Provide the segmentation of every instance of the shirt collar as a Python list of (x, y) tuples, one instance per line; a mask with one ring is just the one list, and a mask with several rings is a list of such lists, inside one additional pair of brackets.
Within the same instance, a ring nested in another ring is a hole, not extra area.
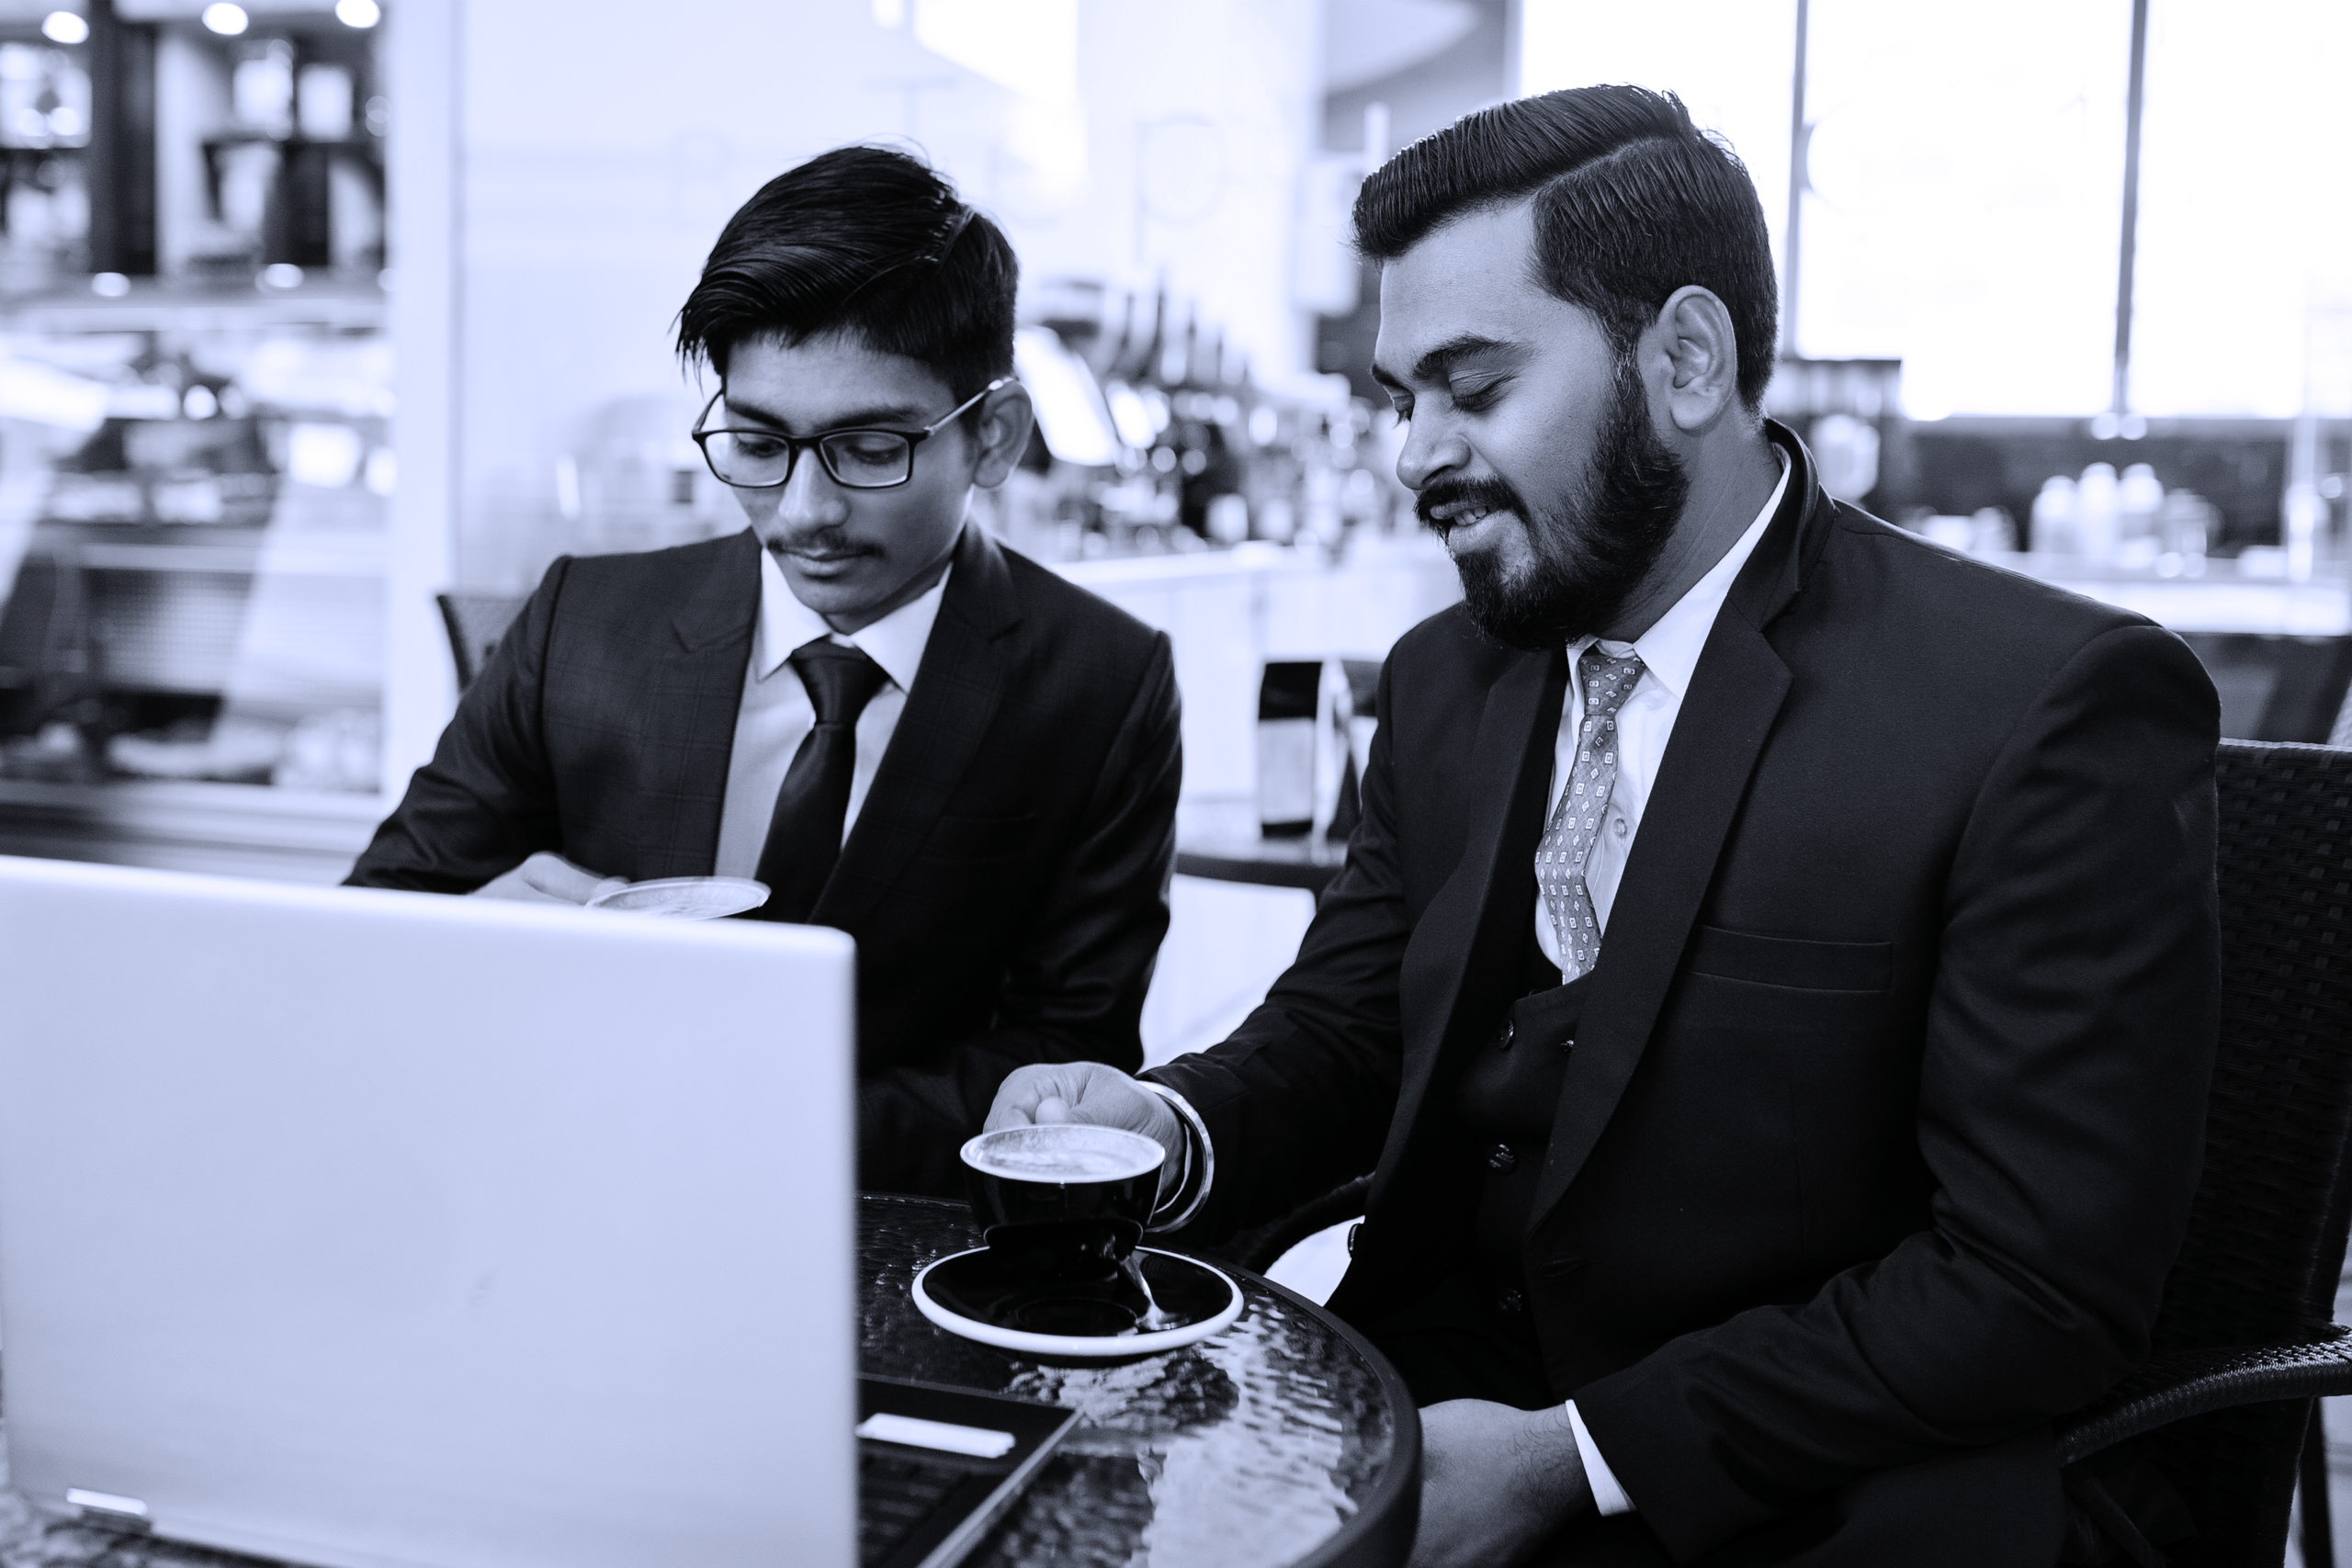
[(811, 641), (828, 637), (864, 651), (903, 691), (910, 691), (953, 570), (953, 562), (928, 592), (853, 634), (839, 634), (796, 598), (771, 551), (759, 549), (761, 592), (752, 672), (763, 681), (785, 664), (793, 651)]
[[(1787, 486), (1792, 466), (1789, 457), (1776, 445), (1770, 446), (1781, 467), (1781, 478), (1758, 515), (1713, 567), (1699, 580), (1629, 648), (1641, 658), (1644, 668), (1679, 700), (1685, 694), (1709, 634), (1736, 577), (1777, 511)], [(1583, 650), (1600, 639), (1588, 636), (1570, 644), (1567, 650), (1573, 670)], [(1629, 645), (1610, 640), (1601, 647), (1613, 657), (1623, 657)]]

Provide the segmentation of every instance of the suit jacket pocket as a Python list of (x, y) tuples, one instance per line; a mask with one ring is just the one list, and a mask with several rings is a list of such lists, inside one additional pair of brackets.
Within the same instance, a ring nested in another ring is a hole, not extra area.
[(1037, 819), (1034, 813), (1016, 816), (998, 818), (942, 816), (936, 818), (919, 852), (925, 858), (950, 861), (985, 861), (1014, 858), (1027, 851)]
[(1695, 933), (1684, 967), (1690, 974), (1782, 987), (1838, 992), (1883, 992), (1892, 986), (1892, 942), (1849, 942), (1776, 937), (1702, 925)]

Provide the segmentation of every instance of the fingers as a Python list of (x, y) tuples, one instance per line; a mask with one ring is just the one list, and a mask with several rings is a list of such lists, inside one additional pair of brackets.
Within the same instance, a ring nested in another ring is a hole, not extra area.
[(1080, 1097), (1073, 1119), (1154, 1136), (1163, 1118), (1173, 1123), (1159, 1099), (1139, 1088), (1128, 1075), (1105, 1068), (1090, 1076), (1080, 1087)]
[(1141, 1089), (1126, 1073), (1097, 1062), (1032, 1065), (1016, 1069), (1003, 1080), (982, 1128), (989, 1133), (1009, 1127), (1078, 1122), (1115, 1127), (1152, 1136), (1171, 1151), (1182, 1147), (1182, 1127), (1159, 1099)]
[(539, 893), (575, 905), (584, 904), (609, 882), (617, 883), (621, 880), (605, 878), (549, 852), (537, 852), (526, 859), (517, 870), (523, 882)]
[(1015, 1069), (1001, 1085), (982, 1128), (989, 1133), (1005, 1128), (1034, 1124), (1041, 1102), (1048, 1098), (1062, 1099), (1059, 1080), (1052, 1066), (1030, 1066)]

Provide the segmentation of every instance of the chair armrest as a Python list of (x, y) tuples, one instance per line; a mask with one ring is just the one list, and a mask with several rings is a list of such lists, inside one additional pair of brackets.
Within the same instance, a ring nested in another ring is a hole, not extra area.
[(1187, 1243), (1182, 1232), (1176, 1233), (1176, 1243), (1213, 1261), (1231, 1264), (1262, 1274), (1289, 1248), (1317, 1232), (1363, 1214), (1371, 1178), (1367, 1175), (1355, 1179), (1269, 1223), (1238, 1233), (1215, 1247)]
[(2344, 1328), (2333, 1326), (2329, 1337), (2300, 1344), (2239, 1347), (2183, 1352), (2145, 1362), (2094, 1403), (2056, 1422), (2057, 1459), (2064, 1467), (2124, 1439), (2187, 1417), (2245, 1404), (2352, 1393), (2352, 1342)]

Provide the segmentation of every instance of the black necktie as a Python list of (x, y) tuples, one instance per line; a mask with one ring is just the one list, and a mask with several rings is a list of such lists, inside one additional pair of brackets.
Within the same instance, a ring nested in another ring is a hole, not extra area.
[(777, 795), (756, 876), (772, 890), (767, 903), (752, 912), (757, 918), (789, 922), (806, 921), (839, 856), (855, 761), (855, 727), (862, 711), (889, 677), (867, 655), (856, 649), (821, 638), (795, 650), (789, 660), (808, 690), (817, 722), (796, 753)]

